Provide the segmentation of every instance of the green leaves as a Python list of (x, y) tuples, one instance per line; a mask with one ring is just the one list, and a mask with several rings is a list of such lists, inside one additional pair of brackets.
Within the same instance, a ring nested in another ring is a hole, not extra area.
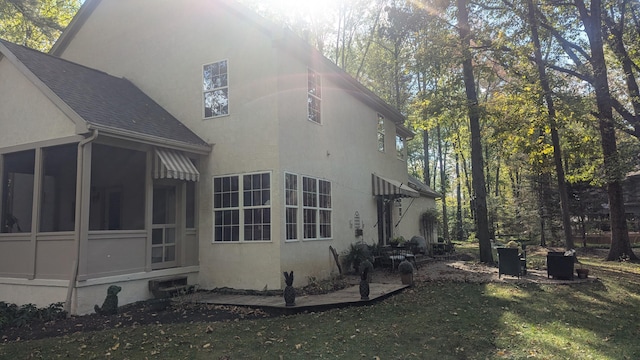
[(0, 38), (46, 52), (54, 43), (80, 7), (81, 2), (77, 0), (0, 0)]

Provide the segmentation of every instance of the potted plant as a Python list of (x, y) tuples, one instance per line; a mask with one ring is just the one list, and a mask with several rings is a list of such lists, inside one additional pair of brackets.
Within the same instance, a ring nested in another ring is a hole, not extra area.
[(579, 279), (588, 279), (589, 269), (583, 267), (581, 263), (579, 263), (579, 268), (576, 269), (576, 273), (577, 273)]
[(405, 240), (403, 236), (396, 236), (390, 240), (389, 244), (393, 247), (403, 246), (406, 240)]
[(581, 268), (575, 269), (579, 279), (584, 279), (588, 278), (589, 270), (590, 269)]
[(371, 256), (368, 245), (364, 243), (353, 243), (355, 244), (350, 244), (348, 249), (343, 253), (343, 260), (342, 260), (345, 271), (347, 271), (352, 268), (357, 274), (360, 270), (360, 264), (365, 260), (371, 261)]
[(402, 284), (407, 285), (413, 285), (413, 276), (414, 268), (412, 264), (408, 261), (405, 258), (398, 266), (398, 270), (401, 276), (401, 278)]

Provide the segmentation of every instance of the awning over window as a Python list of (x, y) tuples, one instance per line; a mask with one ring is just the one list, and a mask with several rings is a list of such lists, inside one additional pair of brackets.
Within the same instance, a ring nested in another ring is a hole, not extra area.
[(182, 152), (174, 150), (156, 148), (153, 169), (153, 175), (155, 179), (162, 179), (166, 178), (171, 179), (175, 179), (187, 181), (199, 181), (200, 174), (191, 160)]
[(420, 194), (416, 191), (410, 188), (406, 183), (402, 183), (398, 181), (382, 177), (372, 173), (372, 188), (374, 196), (383, 196), (406, 197), (413, 197), (415, 198), (420, 197)]

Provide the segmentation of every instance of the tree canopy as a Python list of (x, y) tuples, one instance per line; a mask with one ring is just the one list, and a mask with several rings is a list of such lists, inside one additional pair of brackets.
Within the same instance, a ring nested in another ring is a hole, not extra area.
[[(640, 69), (640, 4), (632, 0), (572, 0), (560, 3), (552, 0), (484, 0), (471, 2), (439, 0), (376, 0), (368, 2), (342, 1), (339, 8), (305, 24), (289, 22), (284, 23), (305, 37), (328, 57), (406, 115), (408, 125), (418, 134), (409, 146), (409, 170), (435, 189), (445, 194), (442, 205), (443, 233), (458, 238), (492, 238), (514, 234), (523, 239), (573, 247), (572, 225), (579, 229), (574, 219), (597, 219), (597, 212), (581, 217), (575, 210), (580, 199), (573, 190), (585, 187), (609, 192), (607, 203), (613, 232), (610, 259), (633, 254), (629, 244), (621, 186), (626, 174), (638, 166), (640, 127), (640, 87), (637, 82)], [(468, 29), (459, 16), (466, 7), (468, 11)], [(482, 214), (482, 193), (486, 193), (486, 215)], [(487, 216), (488, 228), (482, 226), (482, 216)], [(449, 233), (449, 221), (459, 230)], [(474, 151), (474, 138), (481, 141)]]
[(0, 0), (0, 38), (19, 44), (43, 51), (48, 51), (74, 16), (81, 4), (80, 0)]

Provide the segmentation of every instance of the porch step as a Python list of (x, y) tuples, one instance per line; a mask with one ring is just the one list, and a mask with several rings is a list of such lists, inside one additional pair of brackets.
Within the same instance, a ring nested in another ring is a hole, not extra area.
[(155, 298), (167, 298), (180, 293), (185, 293), (193, 291), (193, 285), (189, 285), (187, 282), (187, 276), (178, 276), (176, 277), (172, 277), (155, 279), (149, 281), (149, 290), (151, 291)]

